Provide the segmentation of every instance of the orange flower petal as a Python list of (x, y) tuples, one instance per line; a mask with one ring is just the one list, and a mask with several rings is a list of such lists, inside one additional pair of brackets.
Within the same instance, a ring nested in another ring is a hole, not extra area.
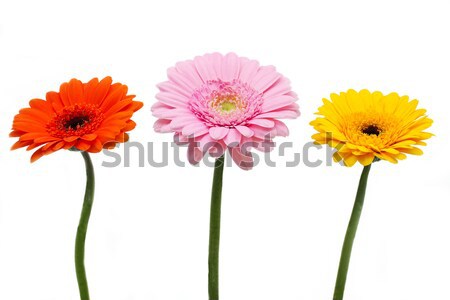
[(86, 134), (84, 135), (80, 138), (86, 141), (92, 141), (96, 139), (97, 138), (97, 134)]
[(81, 103), (85, 103), (84, 92), (84, 88), (82, 82), (76, 79), (71, 79), (67, 86), (67, 94), (71, 104)]
[(64, 105), (61, 99), (59, 94), (56, 92), (55, 92), (51, 91), (53, 92), (48, 92), (46, 95), (46, 99), (52, 106), (54, 111), (57, 112), (61, 111), (64, 107)]
[(78, 140), (78, 141), (75, 145), (76, 148), (80, 150), (84, 151), (88, 150), (91, 146), (92, 145), (88, 142), (82, 140)]
[(101, 80), (90, 96), (91, 97), (87, 99), (89, 103), (94, 103), (100, 105), (103, 101), (107, 95), (111, 87), (112, 80), (111, 77), (105, 77), (105, 78)]
[(62, 85), (61, 83), (59, 94), (61, 101), (62, 102), (64, 107), (68, 107), (71, 106), (72, 102), (71, 104), (68, 94), (68, 83), (63, 83)]

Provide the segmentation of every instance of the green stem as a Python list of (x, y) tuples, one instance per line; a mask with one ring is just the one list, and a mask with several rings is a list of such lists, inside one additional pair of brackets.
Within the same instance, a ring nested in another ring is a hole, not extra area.
[(343, 298), (348, 271), (351, 254), (353, 243), (355, 237), (359, 222), (364, 202), (365, 193), (370, 169), (372, 165), (364, 166), (361, 176), (353, 209), (345, 237), (344, 243), (342, 249), (338, 272), (335, 287), (333, 300), (342, 300)]
[(84, 263), (85, 246), (85, 242), (88, 225), (93, 203), (95, 184), (94, 170), (93, 167), (92, 162), (88, 153), (83, 151), (81, 153), (84, 159), (86, 168), (86, 178), (87, 176), (85, 195), (80, 219), (77, 231), (75, 247), (75, 262), (76, 272), (80, 295), (80, 300), (88, 300), (90, 299)]
[(220, 232), (221, 204), (222, 185), (224, 165), (224, 156), (222, 156), (216, 160), (215, 165), (212, 189), (211, 199), (210, 222), (209, 249), (208, 268), (209, 266), (208, 281), (209, 300), (219, 300), (219, 254)]

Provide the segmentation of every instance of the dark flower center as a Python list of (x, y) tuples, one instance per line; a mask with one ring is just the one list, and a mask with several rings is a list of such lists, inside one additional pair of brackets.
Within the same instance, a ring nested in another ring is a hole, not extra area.
[(380, 128), (375, 125), (370, 125), (366, 127), (361, 131), (365, 134), (368, 135), (374, 135), (379, 136), (379, 135), (381, 132)]
[(86, 134), (94, 133), (99, 127), (104, 120), (104, 116), (101, 110), (96, 105), (88, 104), (76, 104), (74, 105), (65, 107), (60, 111), (54, 115), (52, 119), (46, 124), (47, 131), (51, 136), (61, 138), (76, 136), (80, 137)]
[(68, 130), (70, 129), (75, 130), (82, 127), (88, 122), (89, 122), (89, 117), (85, 116), (76, 116), (65, 122), (64, 127), (67, 131)]

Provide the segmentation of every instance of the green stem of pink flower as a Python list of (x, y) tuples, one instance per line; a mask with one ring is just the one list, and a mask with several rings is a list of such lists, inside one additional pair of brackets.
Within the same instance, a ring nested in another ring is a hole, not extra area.
[(208, 267), (209, 267), (208, 278), (208, 284), (209, 300), (219, 300), (219, 255), (220, 233), (221, 205), (222, 188), (224, 164), (224, 156), (222, 156), (216, 160), (215, 165), (211, 197), (210, 220), (209, 250)]
[(94, 171), (91, 159), (87, 152), (82, 151), (81, 153), (84, 159), (86, 168), (86, 178), (87, 176), (85, 195), (80, 219), (77, 231), (75, 247), (75, 262), (76, 272), (80, 295), (80, 300), (88, 300), (90, 299), (84, 263), (85, 251), (85, 242), (88, 225), (93, 203), (94, 196), (95, 182)]
[(369, 172), (372, 165), (364, 166), (361, 176), (353, 209), (350, 220), (348, 226), (345, 238), (342, 249), (338, 272), (335, 287), (333, 300), (341, 300), (343, 299), (348, 270), (349, 266), (353, 243), (357, 230), (363, 206), (364, 202), (365, 194), (368, 178)]

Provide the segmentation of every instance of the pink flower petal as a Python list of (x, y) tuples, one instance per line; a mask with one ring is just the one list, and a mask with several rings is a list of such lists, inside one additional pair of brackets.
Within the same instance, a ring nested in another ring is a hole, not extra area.
[(276, 133), (275, 129), (271, 128), (267, 128), (254, 125), (250, 125), (250, 127), (249, 127), (254, 133), (253, 137), (256, 138), (258, 138), (262, 140), (269, 139), (273, 138), (276, 134)]
[(241, 135), (238, 130), (235, 129), (231, 127), (227, 135), (224, 139), (225, 144), (228, 146), (235, 146), (240, 143), (241, 139)]
[(184, 62), (180, 62), (176, 64), (176, 70), (189, 82), (189, 86), (192, 90), (193, 87), (200, 87), (204, 82), (197, 72), (195, 65), (193, 61), (186, 61)]
[(274, 111), (261, 114), (255, 117), (256, 118), (281, 118), (294, 119), (298, 117), (299, 116), (299, 112), (294, 111), (290, 110), (282, 110), (278, 111)]
[(158, 89), (162, 92), (167, 92), (177, 94), (184, 97), (188, 98), (193, 94), (189, 91), (187, 91), (180, 87), (174, 83), (169, 81), (165, 81), (167, 82), (163, 82), (157, 85)]
[(175, 108), (167, 105), (161, 102), (156, 102), (151, 108), (152, 113), (154, 117), (161, 118), (174, 118), (180, 116), (187, 115), (191, 115), (192, 113), (189, 109), (185, 108)]
[(246, 126), (235, 126), (235, 127), (242, 135), (246, 137), (250, 137), (254, 135), (253, 131)]
[(215, 78), (214, 77), (215, 80), (220, 79), (222, 79), (222, 60), (223, 56), (219, 53), (213, 53), (208, 56), (206, 56), (210, 63), (210, 68), (212, 68), (214, 70)]
[(249, 153), (244, 155), (239, 148), (240, 147), (232, 147), (234, 148), (229, 148), (230, 153), (233, 160), (240, 168), (244, 170), (248, 170), (252, 169), (254, 161), (252, 155), (249, 151)]
[(253, 77), (255, 76), (258, 71), (259, 67), (259, 63), (258, 62), (254, 60), (251, 60), (246, 63), (247, 64), (242, 64), (241, 67), (241, 71), (239, 77), (239, 79), (243, 82), (250, 82)]
[(167, 72), (169, 80), (178, 86), (183, 90), (184, 90), (188, 93), (192, 93), (195, 88), (197, 88), (197, 86), (192, 86), (189, 81), (186, 77), (179, 73), (175, 67), (171, 67), (173, 68), (169, 68)]
[(209, 130), (210, 135), (213, 139), (218, 140), (222, 139), (228, 134), (229, 130), (229, 128), (227, 127), (211, 127)]
[(165, 113), (166, 113), (172, 110), (173, 108), (161, 102), (156, 102), (156, 103), (152, 105), (151, 109), (153, 116), (158, 117), (156, 118), (164, 117)]
[(168, 132), (172, 132), (170, 125), (171, 121), (169, 120), (164, 119), (160, 119), (155, 122), (153, 127), (156, 132), (166, 133)]
[(275, 96), (264, 100), (264, 102), (261, 108), (263, 112), (268, 112), (282, 108), (289, 105), (293, 103), (296, 99), (290, 96), (286, 95), (281, 95), (283, 96)]
[(291, 91), (290, 82), (287, 78), (283, 77), (282, 76), (277, 82), (264, 92), (264, 94), (265, 98), (269, 98), (273, 96), (282, 95), (283, 95)]
[(174, 118), (171, 123), (170, 126), (172, 130), (179, 130), (190, 124), (196, 123), (198, 121), (196, 117), (192, 115), (185, 115), (181, 117)]
[(275, 124), (273, 120), (265, 119), (253, 119), (246, 122), (249, 124), (257, 125), (263, 127), (269, 128), (273, 128)]
[(175, 144), (180, 145), (186, 145), (189, 141), (188, 137), (181, 135), (183, 134), (175, 133), (174, 136), (174, 140)]
[(218, 157), (222, 156), (225, 152), (227, 148), (223, 143), (217, 142), (214, 144), (208, 149), (208, 153), (213, 157)]
[(195, 165), (199, 163), (202, 159), (204, 154), (198, 147), (196, 147), (194, 143), (190, 143), (188, 146), (188, 160), (191, 164)]
[(271, 66), (267, 66), (265, 67), (261, 67), (256, 75), (253, 79), (252, 84), (253, 87), (260, 92), (264, 92), (276, 82), (281, 76), (281, 74), (277, 73), (275, 67)]
[(195, 138), (195, 142), (196, 142), (198, 147), (205, 153), (209, 150), (209, 148), (218, 143), (218, 141), (213, 140), (209, 134), (205, 134), (204, 136), (198, 137)]
[(277, 133), (277, 135), (285, 137), (289, 135), (289, 130), (287, 126), (282, 122), (277, 120), (275, 120), (275, 127), (274, 127)]
[(167, 108), (160, 107), (162, 108), (152, 109), (152, 113), (154, 117), (161, 118), (175, 118), (184, 116), (193, 114), (190, 110), (182, 108), (177, 108), (165, 107)]
[(205, 56), (196, 56), (194, 60), (194, 64), (199, 75), (203, 81), (204, 82), (217, 79), (215, 72), (210, 68), (209, 63)]
[(209, 132), (209, 131), (208, 127), (204, 124), (200, 122), (196, 122), (198, 123), (193, 123), (185, 126), (182, 130), (182, 134), (185, 136), (189, 136), (193, 135), (194, 136), (198, 136), (203, 135)]
[(237, 78), (238, 78), (239, 71), (240, 67), (240, 63), (239, 59), (236, 54), (232, 53), (228, 53), (224, 58), (224, 60), (222, 66), (222, 79), (225, 81), (231, 81)]
[(166, 92), (161, 92), (156, 95), (157, 99), (163, 103), (169, 106), (174, 107), (187, 107), (189, 99), (183, 97), (177, 94)]

